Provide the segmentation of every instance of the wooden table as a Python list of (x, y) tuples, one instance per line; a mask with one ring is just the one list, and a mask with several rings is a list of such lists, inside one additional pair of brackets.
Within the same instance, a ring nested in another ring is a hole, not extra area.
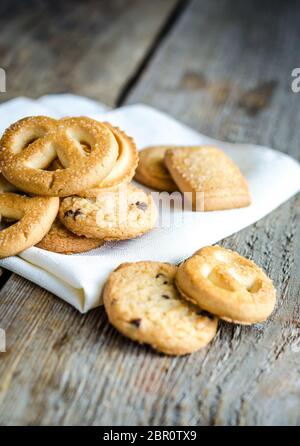
[[(274, 280), (278, 291), (278, 304), (272, 317), (263, 325), (248, 327), (221, 323), (217, 337), (207, 349), (187, 357), (173, 358), (158, 355), (123, 338), (109, 325), (102, 307), (82, 316), (70, 306), (43, 289), (7, 271), (2, 271), (1, 284), (0, 325), (7, 333), (7, 353), (0, 355), (0, 424), (103, 425), (149, 424), (154, 425), (203, 425), (300, 424), (300, 324), (299, 320), (300, 256), (300, 196), (292, 199), (264, 219), (222, 242), (224, 246), (235, 249), (259, 263)], [(70, 92), (89, 96), (113, 106), (142, 102), (163, 110), (207, 135), (224, 140), (265, 144), (299, 158), (300, 95), (291, 91), (291, 70), (299, 65), (300, 11), (298, 2), (224, 0), (206, 1), (146, 0), (65, 2), (7, 1), (0, 3), (1, 66), (7, 70), (7, 94), (1, 94), (2, 101), (21, 95), (36, 97), (47, 93)]]

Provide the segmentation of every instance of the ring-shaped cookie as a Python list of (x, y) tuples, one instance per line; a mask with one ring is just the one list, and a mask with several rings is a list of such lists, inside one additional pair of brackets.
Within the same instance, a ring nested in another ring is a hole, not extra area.
[(38, 243), (45, 235), (49, 230), (57, 214), (60, 200), (56, 197), (29, 197), (20, 195), (13, 193), (4, 193), (0, 195), (0, 216), (4, 218), (17, 222), (4, 229), (0, 230), (0, 258), (14, 255)]
[(176, 275), (176, 284), (181, 293), (191, 302), (227, 321), (242, 324), (250, 324), (264, 321), (273, 311), (276, 299), (276, 292), (272, 282), (263, 271), (252, 261), (243, 257), (236, 252), (217, 246), (211, 246), (200, 249), (190, 258), (181, 264)]
[[(114, 166), (118, 155), (118, 145), (112, 132), (105, 126), (99, 122), (85, 117), (67, 118), (56, 120), (40, 116), (25, 118), (15, 123), (6, 130), (0, 142), (1, 147), (0, 160), (3, 175), (13, 184), (26, 192), (40, 195), (61, 196), (71, 195), (91, 187), (107, 176)], [(51, 170), (45, 170), (55, 158), (59, 159), (65, 169)], [(84, 144), (89, 150), (83, 149)]]

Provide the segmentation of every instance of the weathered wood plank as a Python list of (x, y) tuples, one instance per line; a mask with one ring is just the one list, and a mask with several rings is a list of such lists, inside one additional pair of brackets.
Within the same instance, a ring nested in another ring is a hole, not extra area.
[[(291, 72), (297, 59), (300, 11), (293, 2), (250, 2), (224, 0), (216, 2), (194, 2), (177, 27), (173, 30), (130, 97), (129, 102), (142, 101), (166, 111), (210, 136), (231, 141), (254, 142), (271, 146), (288, 153), (299, 159), (299, 127), (295, 124), (299, 118), (299, 96), (291, 91)], [(300, 262), (299, 197), (296, 197), (255, 225), (224, 241), (225, 246), (235, 249), (262, 265), (274, 280), (278, 290), (278, 306), (271, 319), (264, 325), (246, 328), (222, 324), (218, 337), (205, 357), (186, 360), (186, 373), (173, 382), (175, 398), (157, 398), (153, 423), (188, 422), (194, 424), (300, 424), (300, 400), (299, 363), (300, 329), (298, 315), (300, 302), (299, 295), (300, 283), (299, 274)]]
[(134, 0), (124, 1), (120, 0), (106, 1), (89, 0), (82, 2), (66, 0), (58, 4), (49, 0), (41, 2), (33, 0), (22, 2), (14, 0), (0, 2), (0, 13), (1, 45), (0, 49), (1, 65), (7, 72), (7, 94), (1, 94), (1, 100), (22, 95), (36, 97), (49, 93), (72, 92), (92, 97), (113, 106), (122, 89), (135, 72), (162, 26), (177, 4), (177, 0), (163, 0), (159, 2), (146, 2), (142, 0)]
[[(300, 228), (299, 224), (300, 202), (298, 196), (258, 223), (226, 240), (224, 244), (252, 258), (266, 269), (278, 288), (278, 306), (268, 323), (251, 327), (241, 327), (222, 323), (215, 341), (205, 351), (180, 359), (160, 356), (123, 338), (109, 326), (102, 308), (83, 316), (45, 291), (18, 277), (4, 287), (1, 295), (0, 326), (7, 330), (8, 352), (0, 357), (0, 422), (4, 424), (153, 424), (235, 424), (300, 424), (300, 409), (299, 352), (300, 343), (299, 306)], [(296, 125), (299, 119), (298, 97), (290, 91), (290, 73), (297, 58), (299, 35), (299, 11), (284, 2), (248, 2), (225, 0), (210, 2), (197, 0), (193, 2), (167, 37), (146, 69), (140, 82), (128, 98), (128, 102), (142, 101), (165, 110), (203, 132), (215, 137), (235, 141), (248, 141), (266, 144), (298, 156), (299, 131)]]
[[(7, 73), (7, 93), (1, 93), (1, 101), (20, 95), (35, 97), (48, 93), (71, 92), (92, 97), (113, 106), (127, 84), (136, 72), (163, 28), (173, 14), (179, 2), (175, 0), (163, 0), (159, 2), (146, 2), (139, 0), (101, 2), (92, 0), (81, 2), (66, 1), (57, 6), (50, 2), (37, 2), (33, 0), (25, 2), (9, 1), (0, 3), (1, 66), (5, 68)], [(65, 344), (69, 353), (67, 327), (74, 326), (77, 337), (79, 324), (93, 315), (88, 332), (94, 331), (97, 339), (98, 316), (101, 321), (101, 310), (82, 317), (70, 307), (57, 300), (49, 293), (13, 274), (1, 293), (0, 320), (0, 327), (6, 330), (8, 351), (0, 357), (1, 374), (0, 397), (0, 424), (17, 424), (46, 423), (45, 412), (38, 414), (40, 402), (34, 395), (34, 388), (42, 388), (44, 383), (50, 395), (52, 386), (44, 376), (49, 366), (44, 362), (53, 349), (55, 356)], [(16, 378), (19, 374), (19, 367), (23, 368), (27, 364), (26, 386), (17, 384)], [(50, 347), (46, 339), (52, 330), (57, 334), (54, 342)], [(54, 326), (50, 324), (49, 331), (39, 324), (44, 319), (53, 320)], [(37, 356), (43, 373), (37, 377), (34, 371)], [(25, 407), (32, 397), (34, 410), (29, 414)], [(6, 282), (9, 272), (0, 270), (3, 280), (0, 285)], [(10, 401), (11, 384), (19, 389)], [(9, 420), (4, 413), (15, 413)], [(89, 335), (84, 334), (82, 340), (85, 343)], [(42, 350), (47, 356), (39, 357)], [(39, 318), (35, 312), (39, 308)], [(44, 399), (42, 391), (39, 398)], [(56, 422), (49, 417), (50, 423)], [(94, 338), (93, 345), (98, 345)], [(78, 321), (74, 324), (74, 317)], [(63, 319), (65, 323), (58, 323)], [(71, 360), (67, 354), (67, 361)]]
[(258, 0), (245, 5), (242, 0), (218, 0), (214, 2), (194, 2), (177, 27), (172, 30), (169, 36), (155, 56), (150, 66), (128, 99), (129, 103), (143, 101), (169, 113), (204, 133), (225, 140), (239, 142), (254, 142), (264, 145), (268, 145), (291, 154), (299, 159), (300, 153), (298, 140), (299, 134), (297, 123), (300, 117), (299, 96), (291, 91), (291, 72), (297, 62), (299, 31), (297, 24), (300, 14), (295, 2), (291, 2), (287, 5), (279, 1), (265, 1), (263, 6)]

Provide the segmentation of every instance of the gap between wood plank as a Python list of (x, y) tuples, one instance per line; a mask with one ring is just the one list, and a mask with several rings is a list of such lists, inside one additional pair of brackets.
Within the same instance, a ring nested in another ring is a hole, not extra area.
[(1, 268), (0, 271), (0, 289), (4, 286), (13, 273), (11, 271)]
[(179, 0), (155, 38), (154, 39), (152, 44), (146, 52), (144, 57), (136, 70), (133, 74), (128, 80), (123, 88), (122, 88), (114, 106), (119, 107), (124, 103), (137, 82), (143, 72), (150, 63), (154, 54), (163, 41), (167, 36), (170, 31), (179, 19), (184, 11), (188, 6), (192, 0)]

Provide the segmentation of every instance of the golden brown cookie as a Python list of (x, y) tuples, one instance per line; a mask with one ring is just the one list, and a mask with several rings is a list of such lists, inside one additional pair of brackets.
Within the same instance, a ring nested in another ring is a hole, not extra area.
[(17, 222), (6, 228), (0, 231), (0, 257), (5, 257), (14, 255), (38, 243), (45, 235), (49, 230), (57, 214), (60, 200), (56, 197), (28, 197), (12, 193), (4, 193), (0, 195), (0, 214), (1, 218)]
[(165, 146), (152, 146), (144, 149), (139, 152), (139, 161), (138, 166), (136, 170), (135, 176), (135, 180), (151, 188), (161, 191), (173, 192), (178, 190), (177, 186), (174, 182), (164, 163), (164, 158), (166, 151), (171, 147)]
[(94, 249), (103, 245), (104, 241), (97, 239), (82, 237), (76, 235), (70, 232), (57, 218), (53, 223), (48, 233), (44, 237), (36, 246), (39, 248), (53, 252), (64, 254), (72, 254), (84, 252)]
[(262, 270), (252, 261), (243, 257), (234, 251), (217, 246), (210, 246), (199, 250), (190, 258), (181, 264), (176, 275), (176, 285), (183, 296), (193, 303), (227, 321), (242, 324), (251, 324), (264, 321), (273, 311), (276, 299), (276, 292), (271, 281)]
[(121, 186), (117, 191), (105, 191), (101, 193), (96, 197), (92, 197), (86, 198), (75, 196), (64, 198), (61, 203), (59, 211), (59, 219), (68, 229), (78, 235), (109, 240), (122, 240), (137, 237), (149, 231), (155, 226), (156, 216), (156, 208), (152, 196), (137, 188), (130, 184)]
[[(25, 192), (41, 195), (58, 196), (67, 196), (92, 187), (109, 174), (115, 165), (118, 154), (118, 145), (114, 134), (104, 125), (99, 122), (86, 117), (66, 118), (58, 120), (42, 116), (23, 118), (9, 127), (5, 132), (0, 142), (1, 149), (0, 158), (2, 172), (6, 179)], [(64, 168), (55, 170), (45, 170), (57, 156)]]
[(107, 122), (102, 123), (113, 133), (118, 145), (118, 157), (115, 165), (111, 172), (101, 181), (93, 187), (85, 191), (78, 193), (78, 195), (85, 197), (95, 197), (105, 189), (112, 190), (121, 185), (130, 183), (134, 175), (138, 162), (138, 152), (134, 140), (123, 131)]
[(114, 327), (126, 336), (137, 342), (149, 344), (155, 349), (169, 355), (182, 355), (191, 353), (205, 346), (212, 340), (216, 333), (218, 320), (182, 298), (175, 286), (174, 281), (177, 267), (170, 264), (146, 261), (142, 262), (123, 264), (110, 275), (104, 290), (104, 305), (110, 321)]
[(222, 151), (218, 148), (206, 146), (201, 146), (197, 147), (179, 147), (167, 150), (165, 157), (165, 162), (174, 180), (181, 191), (191, 193), (191, 196), (194, 210), (205, 211), (221, 210), (244, 207), (250, 204), (251, 200), (247, 183), (236, 164)]
[[(100, 193), (106, 190), (111, 191), (117, 189), (120, 185), (129, 183), (133, 178), (138, 162), (138, 154), (136, 146), (133, 139), (120, 129), (106, 122), (102, 123), (109, 128), (114, 135), (118, 144), (118, 157), (114, 167), (107, 177), (90, 189), (80, 192), (77, 195), (85, 197), (95, 197)], [(63, 167), (58, 158), (51, 163), (50, 168), (51, 170), (62, 169)], [(85, 146), (83, 146), (83, 147), (85, 151)]]
[(18, 190), (15, 186), (8, 182), (3, 175), (0, 174), (0, 193), (13, 192), (17, 192)]

